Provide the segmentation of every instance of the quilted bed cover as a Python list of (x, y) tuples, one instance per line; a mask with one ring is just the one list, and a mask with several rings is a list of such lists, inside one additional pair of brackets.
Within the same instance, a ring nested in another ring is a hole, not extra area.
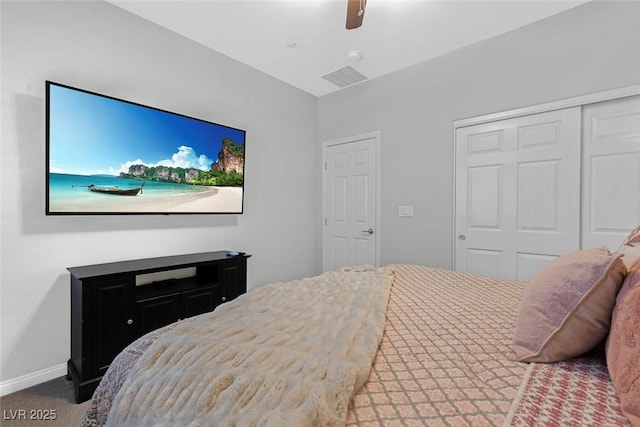
[[(601, 353), (552, 364), (526, 364), (512, 360), (511, 339), (516, 313), (524, 285), (519, 282), (493, 279), (476, 275), (414, 265), (390, 265), (394, 278), (389, 299), (383, 335), (368, 378), (364, 385), (351, 399), (345, 422), (348, 426), (629, 426), (622, 414)], [(90, 402), (84, 422), (86, 426), (101, 425), (108, 415), (111, 405), (129, 372), (147, 348), (175, 325), (171, 325), (146, 335), (124, 350), (111, 366)]]

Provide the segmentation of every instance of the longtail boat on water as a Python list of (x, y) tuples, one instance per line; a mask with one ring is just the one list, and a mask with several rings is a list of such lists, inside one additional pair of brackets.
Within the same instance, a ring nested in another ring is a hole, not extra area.
[(107, 194), (118, 195), (136, 196), (142, 189), (145, 183), (144, 181), (141, 186), (137, 188), (129, 189), (121, 189), (117, 186), (97, 186), (93, 184), (89, 185), (88, 188), (90, 191)]

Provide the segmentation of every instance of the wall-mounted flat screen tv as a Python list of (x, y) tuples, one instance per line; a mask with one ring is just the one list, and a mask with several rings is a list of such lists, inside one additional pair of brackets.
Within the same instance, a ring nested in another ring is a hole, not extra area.
[(53, 82), (46, 81), (46, 215), (170, 214), (238, 214), (243, 212), (244, 191), (245, 131), (203, 120)]

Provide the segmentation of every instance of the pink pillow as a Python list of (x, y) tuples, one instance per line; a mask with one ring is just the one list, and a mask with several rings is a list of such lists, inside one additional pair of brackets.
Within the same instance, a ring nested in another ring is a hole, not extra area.
[(525, 287), (518, 314), (513, 339), (513, 348), (516, 360), (530, 362), (554, 362), (568, 359), (589, 351), (603, 340), (609, 331), (611, 315), (617, 295), (625, 275), (626, 269), (618, 254), (612, 255), (606, 247), (584, 250), (579, 250), (560, 257), (547, 264), (537, 271)]
[(630, 270), (630, 267), (634, 264), (636, 260), (640, 259), (640, 225), (633, 230), (632, 230), (620, 247), (617, 251), (617, 253), (622, 254), (623, 258), (622, 258), (628, 270)]
[(613, 385), (620, 400), (622, 411), (630, 421), (632, 425), (636, 427), (640, 426), (640, 260), (637, 260), (630, 269), (618, 296), (612, 317), (611, 330), (606, 345), (607, 364), (612, 380)]

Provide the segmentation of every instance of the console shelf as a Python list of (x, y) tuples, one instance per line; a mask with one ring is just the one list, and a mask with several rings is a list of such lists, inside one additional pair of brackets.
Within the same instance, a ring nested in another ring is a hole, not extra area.
[[(89, 399), (115, 356), (132, 341), (148, 332), (178, 320), (213, 310), (217, 306), (246, 292), (246, 260), (251, 256), (244, 254), (228, 256), (228, 251), (209, 252), (133, 260), (67, 268), (71, 276), (71, 357), (68, 362), (68, 377), (73, 381), (76, 403)], [(163, 278), (146, 283), (142, 279), (157, 276)]]

